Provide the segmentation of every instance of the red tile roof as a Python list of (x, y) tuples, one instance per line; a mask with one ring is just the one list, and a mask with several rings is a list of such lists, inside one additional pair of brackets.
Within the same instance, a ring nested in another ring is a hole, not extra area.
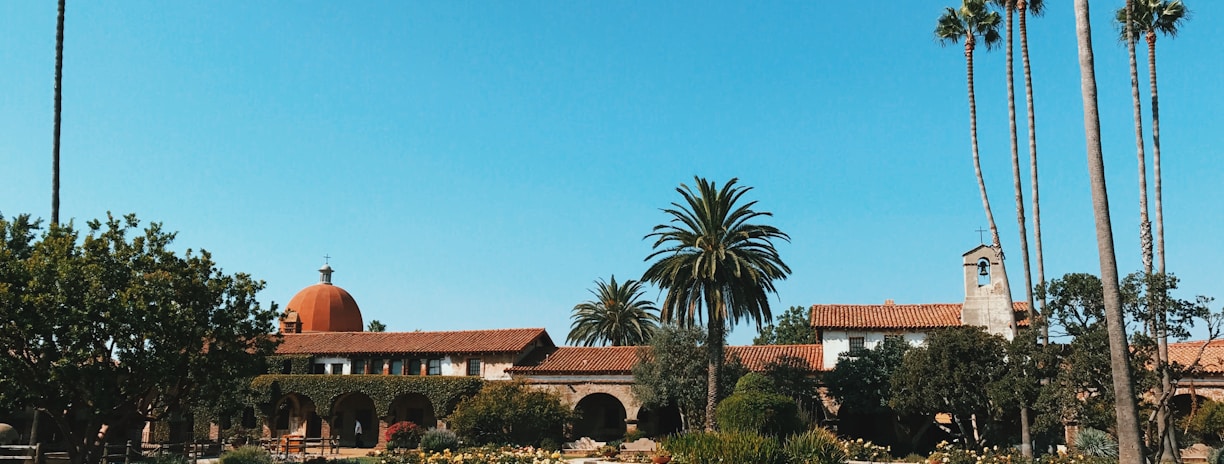
[[(1184, 366), (1189, 366), (1194, 363), (1196, 358), (1200, 358), (1197, 365), (1199, 372), (1209, 374), (1224, 374), (1224, 340), (1203, 341), (1201, 340), (1176, 343), (1170, 343), (1168, 347), (1170, 361), (1175, 362)], [(1203, 354), (1199, 357), (1200, 349)]]
[(553, 346), (551, 339), (542, 327), (522, 329), (508, 329), (434, 332), (320, 332), (283, 335), (283, 342), (277, 349), (277, 354), (285, 355), (292, 354), (376, 354), (417, 353), (428, 354), (513, 353), (520, 352), (540, 340), (547, 346)]
[[(522, 375), (631, 375), (633, 366), (638, 362), (637, 347), (558, 347), (550, 352), (544, 351), (541, 357), (527, 360), (511, 368), (507, 369), (507, 373)], [(727, 351), (728, 358), (735, 354), (750, 371), (763, 371), (766, 365), (784, 355), (791, 355), (807, 361), (814, 370), (822, 370), (822, 345), (808, 345), (728, 346)]]
[[(815, 329), (928, 329), (961, 325), (962, 303), (938, 303), (934, 304), (826, 305), (819, 304), (811, 306), (811, 323)], [(1021, 314), (1027, 310), (1027, 304), (1023, 302), (1015, 302), (1012, 309)], [(1016, 316), (1021, 326), (1028, 326), (1028, 321), (1020, 314)]]

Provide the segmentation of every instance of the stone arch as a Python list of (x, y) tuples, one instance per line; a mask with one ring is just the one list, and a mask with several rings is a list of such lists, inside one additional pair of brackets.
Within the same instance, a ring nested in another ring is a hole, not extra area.
[(1183, 393), (1173, 396), (1170, 402), (1170, 407), (1175, 417), (1180, 418), (1186, 417), (1204, 406), (1210, 399), (1202, 395), (1191, 393)]
[(621, 400), (608, 393), (598, 392), (589, 394), (583, 397), (575, 404), (574, 409), (581, 415), (574, 425), (574, 434), (578, 436), (587, 436), (596, 440), (607, 441), (623, 438), (626, 431), (626, 409)]
[(430, 399), (425, 395), (418, 393), (406, 393), (396, 397), (390, 404), (386, 418), (387, 423), (392, 424), (403, 421), (410, 421), (424, 428), (433, 428), (438, 426), (436, 411)]
[(322, 420), (317, 413), (317, 406), (310, 397), (300, 393), (290, 392), (281, 396), (274, 405), (271, 419), (269, 423), (270, 435), (275, 438), (284, 435), (294, 435), (309, 436), (309, 432), (321, 431)]
[[(361, 392), (350, 392), (338, 396), (334, 400), (330, 409), (329, 423), (331, 427), (329, 436), (339, 436), (341, 446), (352, 447), (373, 447), (379, 442), (378, 423), (375, 403), (369, 396)], [(357, 422), (361, 424), (362, 430), (361, 436), (357, 438), (356, 429)]]

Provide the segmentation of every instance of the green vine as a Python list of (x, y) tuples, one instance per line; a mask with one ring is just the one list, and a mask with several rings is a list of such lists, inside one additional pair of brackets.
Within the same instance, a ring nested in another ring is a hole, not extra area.
[(307, 397), (315, 404), (317, 414), (323, 417), (330, 417), (334, 403), (343, 395), (356, 392), (363, 393), (372, 400), (380, 416), (389, 415), (391, 403), (402, 395), (415, 393), (424, 396), (430, 401), (439, 417), (449, 414), (461, 398), (473, 395), (481, 389), (484, 382), (477, 377), (362, 375), (276, 375), (257, 376), (251, 384), (260, 399), (259, 407), (267, 416), (272, 416), (277, 402), (286, 394), (294, 393)]
[(285, 362), (288, 361), (291, 365), (290, 374), (309, 374), (313, 361), (313, 357), (308, 355), (275, 355), (267, 357), (267, 374), (274, 375), (282, 374)]

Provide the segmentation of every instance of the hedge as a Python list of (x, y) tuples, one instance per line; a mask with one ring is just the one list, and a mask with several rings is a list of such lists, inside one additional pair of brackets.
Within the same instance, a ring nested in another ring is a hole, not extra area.
[(444, 416), (464, 397), (473, 395), (482, 388), (484, 381), (477, 377), (433, 376), (347, 375), (276, 374), (258, 376), (251, 383), (260, 400), (261, 409), (269, 416), (272, 408), (285, 394), (296, 393), (309, 398), (315, 405), (318, 416), (329, 417), (335, 401), (344, 394), (358, 392), (365, 394), (373, 401), (380, 417), (389, 415), (391, 403), (399, 396), (415, 393), (423, 395), (431, 402), (437, 415)]

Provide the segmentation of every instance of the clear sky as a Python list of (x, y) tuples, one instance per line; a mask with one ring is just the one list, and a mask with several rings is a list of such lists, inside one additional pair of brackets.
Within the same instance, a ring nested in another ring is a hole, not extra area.
[[(778, 248), (793, 271), (771, 302), (777, 315), (788, 306), (821, 303), (962, 302), (960, 254), (978, 244), (977, 229), (986, 225), (970, 161), (963, 48), (938, 46), (931, 32), (947, 0), (927, 0), (835, 8), (820, 2), (347, 2), (279, 1), (73, 2), (68, 2), (64, 73), (61, 217), (76, 221), (131, 212), (179, 231), (178, 246), (209, 249), (226, 272), (247, 272), (268, 283), (262, 301), (284, 304), (297, 290), (316, 281), (326, 253), (336, 271), (334, 282), (354, 294), (367, 321), (378, 318), (395, 331), (545, 327), (558, 343), (565, 341), (572, 306), (588, 299), (596, 278), (639, 278), (652, 245), (642, 237), (668, 218), (659, 210), (680, 199), (674, 188), (698, 175), (722, 182), (737, 176), (792, 241)], [(1182, 297), (1204, 294), (1224, 298), (1224, 202), (1220, 201), (1224, 139), (1224, 1), (1190, 1), (1194, 16), (1177, 39), (1158, 41), (1168, 265), (1182, 280)], [(1047, 16), (1030, 20), (1047, 276), (1099, 271), (1087, 178), (1073, 12), (1070, 2), (1049, 2)], [(0, 3), (0, 213), (50, 216), (55, 1)], [(1136, 160), (1126, 54), (1109, 19), (1122, 0), (1092, 2), (1104, 145), (1121, 272), (1139, 270)], [(979, 130), (985, 174), (1018, 299), (1023, 288), (1008, 146), (1003, 53), (979, 51), (977, 65)], [(731, 343), (750, 343), (756, 328), (742, 324), (731, 335)], [(1021, 141), (1026, 140), (1022, 86), (1018, 82)]]

